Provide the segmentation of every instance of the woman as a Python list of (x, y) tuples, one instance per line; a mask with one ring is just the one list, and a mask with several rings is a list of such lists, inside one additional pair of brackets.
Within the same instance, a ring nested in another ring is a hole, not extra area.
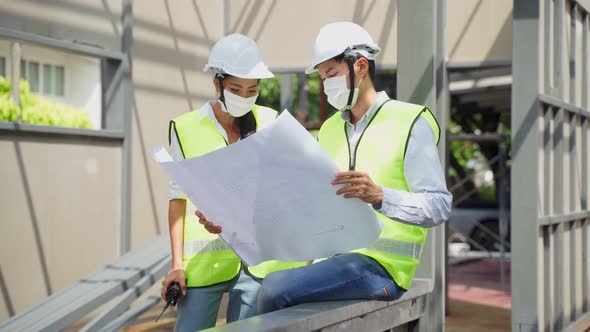
[[(170, 284), (177, 281), (180, 285), (184, 296), (179, 303), (175, 331), (193, 331), (214, 326), (220, 301), (224, 291), (229, 293), (227, 316), (228, 322), (256, 315), (256, 300), (261, 279), (272, 271), (301, 266), (302, 264), (268, 261), (254, 267), (246, 267), (229, 247), (216, 235), (211, 234), (198, 223), (194, 215), (195, 209), (175, 183), (171, 182), (169, 200), (169, 224), (173, 261), (172, 269), (162, 283), (163, 299)], [(204, 70), (214, 73), (213, 84), (219, 97), (217, 100), (207, 102), (200, 109), (183, 114), (170, 122), (169, 134), (171, 155), (176, 160), (196, 157), (237, 142), (272, 122), (278, 116), (276, 111), (255, 104), (258, 94), (258, 83), (260, 79), (274, 77), (263, 62), (260, 50), (252, 40), (240, 34), (232, 34), (221, 39), (213, 47)], [(210, 222), (197, 211), (200, 223), (209, 229)]]

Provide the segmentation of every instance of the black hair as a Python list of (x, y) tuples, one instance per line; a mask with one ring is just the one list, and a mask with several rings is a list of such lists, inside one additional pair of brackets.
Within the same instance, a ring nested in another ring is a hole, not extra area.
[(257, 125), (256, 120), (252, 111), (249, 111), (249, 112), (242, 116), (238, 118), (238, 122), (240, 134), (240, 137), (243, 139), (255, 133), (257, 129)]
[[(367, 59), (369, 66), (369, 76), (372, 82), (374, 85), (376, 72), (375, 65), (375, 61), (373, 60), (369, 60)], [(341, 53), (343, 54), (338, 55), (333, 58), (332, 59), (339, 63), (345, 60), (345, 53)], [(367, 58), (365, 57), (358, 53), (354, 52), (353, 55), (357, 60), (362, 57)]]
[[(257, 122), (251, 109), (249, 112), (242, 116), (237, 119), (240, 134), (240, 138), (243, 139), (255, 133), (257, 128)], [(225, 105), (224, 89), (223, 84), (223, 79), (234, 76), (227, 74), (216, 74), (215, 77), (219, 85), (220, 91), (220, 101)]]

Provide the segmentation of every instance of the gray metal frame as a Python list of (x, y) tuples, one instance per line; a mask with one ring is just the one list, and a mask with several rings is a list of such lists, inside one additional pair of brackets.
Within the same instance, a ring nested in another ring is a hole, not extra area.
[(22, 135), (44, 135), (57, 136), (78, 137), (101, 138), (121, 141), (124, 139), (124, 135), (122, 131), (109, 129), (97, 130), (59, 127), (40, 125), (36, 125), (14, 122), (0, 122), (0, 132), (5, 131), (18, 132)]
[(111, 320), (127, 308), (132, 299), (139, 297), (141, 293), (160, 280), (166, 273), (166, 266), (170, 266), (169, 242), (168, 235), (162, 235), (145, 243), (137, 249), (119, 257), (116, 261), (100, 270), (84, 278), (72, 285), (53, 294), (26, 311), (19, 314), (6, 321), (0, 323), (0, 331), (4, 332), (21, 331), (60, 331), (81, 319), (110, 301), (115, 299), (97, 318), (89, 323), (88, 330), (96, 330), (106, 325)]
[[(117, 319), (127, 311), (128, 311), (132, 303), (144, 293), (153, 285), (163, 277), (166, 276), (172, 261), (172, 256), (168, 256), (159, 262), (156, 266), (152, 268), (150, 272), (138, 280), (136, 284), (128, 289), (112, 301), (100, 314), (96, 316), (82, 328), (78, 332), (87, 332), (98, 331), (111, 324), (113, 320)], [(154, 304), (160, 301), (160, 297), (156, 297), (157, 301), (152, 304)]]
[(545, 0), (527, 1), (515, 0), (513, 18), (512, 171), (512, 327), (514, 331), (559, 331), (564, 329), (577, 330), (590, 326), (590, 261), (590, 214), (588, 204), (590, 158), (589, 145), (590, 133), (589, 128), (590, 116), (588, 100), (589, 88), (590, 0)]
[[(132, 52), (132, 0), (122, 0), (122, 24), (121, 51), (109, 50), (65, 40), (60, 40), (35, 34), (0, 27), (0, 38), (13, 40), (13, 74), (19, 75), (20, 49), (20, 43), (27, 43), (71, 53), (100, 59), (101, 63), (102, 98), (103, 112), (103, 130), (95, 130), (42, 126), (24, 124), (19, 121), (15, 123), (0, 122), (0, 131), (9, 131), (18, 132), (22, 135), (47, 135), (69, 137), (89, 137), (103, 139), (121, 140), (122, 150), (121, 217), (120, 242), (120, 253), (124, 254), (130, 250), (131, 200), (131, 135), (132, 79), (131, 74)], [(12, 99), (19, 103), (18, 89), (12, 89), (17, 92)], [(13, 85), (18, 83), (13, 79)]]
[(87, 45), (65, 40), (60, 40), (35, 34), (21, 31), (14, 30), (2, 27), (0, 27), (0, 38), (10, 39), (45, 47), (52, 48), (57, 50), (95, 58), (110, 59), (121, 61), (124, 59), (124, 54), (121, 52), (109, 50)]
[[(448, 113), (448, 88), (444, 56), (444, 41), (445, 13), (446, 1), (428, 0), (400, 0), (398, 4), (398, 13), (404, 13), (398, 16), (398, 62), (397, 66), (398, 78), (397, 97), (401, 100), (424, 105), (430, 108), (436, 115), (442, 128), (446, 128)], [(419, 320), (416, 330), (425, 331), (439, 331), (444, 329), (445, 303), (445, 284), (446, 234), (444, 225), (429, 230), (429, 235), (422, 254), (421, 261), (416, 276), (433, 279), (433, 287), (430, 295), (427, 300), (425, 318)], [(441, 151), (441, 156), (445, 156), (446, 134), (443, 129), (439, 146)], [(441, 158), (444, 165), (445, 158)]]
[(121, 65), (122, 76), (120, 84), (120, 88), (116, 90), (121, 101), (115, 104), (114, 107), (121, 107), (120, 113), (123, 114), (122, 125), (125, 136), (122, 149), (122, 161), (123, 167), (121, 195), (121, 232), (120, 253), (123, 254), (129, 251), (131, 247), (131, 188), (132, 166), (132, 96), (133, 92), (132, 69), (133, 22), (132, 5), (132, 0), (122, 0), (122, 26), (121, 49), (125, 56), (124, 60)]

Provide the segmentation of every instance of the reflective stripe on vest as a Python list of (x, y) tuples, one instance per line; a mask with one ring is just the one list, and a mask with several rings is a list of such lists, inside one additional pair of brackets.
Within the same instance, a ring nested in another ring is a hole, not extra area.
[[(417, 119), (422, 117), (431, 125), (437, 143), (440, 135), (440, 130), (434, 117), (428, 109), (423, 106), (406, 103), (394, 100), (390, 100), (382, 105), (370, 121), (358, 142), (355, 155), (350, 155), (348, 139), (346, 132), (346, 124), (339, 112), (334, 115), (323, 124), (318, 135), (319, 142), (342, 170), (352, 169), (368, 173), (373, 181), (380, 186), (399, 190), (410, 191), (404, 176), (404, 162), (405, 154), (412, 127)], [(373, 244), (367, 248), (353, 251), (370, 256), (381, 264), (389, 273), (400, 287), (407, 289), (410, 287), (416, 268), (419, 262), (420, 253), (427, 234), (427, 229), (393, 220), (375, 211), (383, 225), (379, 239)]]
[(396, 239), (384, 238), (379, 238), (366, 249), (370, 250), (374, 250), (387, 253), (399, 255), (412, 257), (418, 259), (420, 258), (421, 251), (423, 246), (417, 243), (394, 240)]
[(231, 249), (220, 237), (213, 239), (203, 239), (189, 240), (184, 242), (183, 253), (186, 256), (190, 256), (201, 253), (209, 253), (218, 251), (231, 250)]

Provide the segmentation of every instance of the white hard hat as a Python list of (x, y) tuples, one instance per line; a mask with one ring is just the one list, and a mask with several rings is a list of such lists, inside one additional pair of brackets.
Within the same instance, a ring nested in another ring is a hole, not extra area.
[(307, 75), (317, 71), (317, 66), (321, 63), (343, 53), (348, 49), (352, 51), (360, 54), (370, 60), (374, 60), (381, 49), (373, 40), (367, 31), (357, 24), (350, 22), (335, 22), (322, 27), (315, 41), (312, 58), (312, 64), (305, 72)]
[(257, 46), (254, 41), (243, 35), (239, 34), (231, 34), (219, 40), (212, 48), (208, 59), (208, 63), (204, 66), (203, 71), (210, 71), (220, 74), (228, 74), (236, 77), (248, 79), (261, 79), (274, 77), (274, 75), (263, 62), (261, 51)]

